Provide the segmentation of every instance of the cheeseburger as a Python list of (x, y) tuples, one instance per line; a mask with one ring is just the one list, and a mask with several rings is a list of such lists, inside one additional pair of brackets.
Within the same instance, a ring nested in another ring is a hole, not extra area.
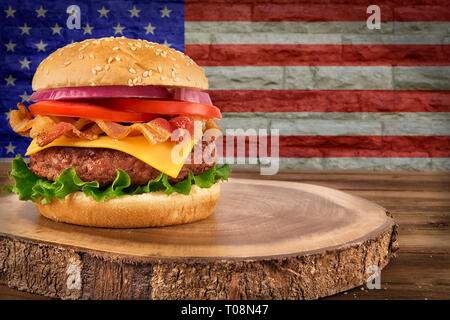
[(98, 39), (92, 39), (70, 44), (50, 54), (38, 67), (32, 81), (33, 94), (29, 100), (33, 102), (28, 108), (19, 102), (18, 109), (10, 111), (10, 125), (15, 132), (32, 139), (25, 155), (31, 159), (28, 166), (19, 154), (13, 161), (9, 175), (15, 184), (4, 186), (4, 192), (18, 194), (20, 200), (32, 200), (43, 216), (56, 221), (88, 226), (122, 228), (161, 226), (187, 223), (206, 218), (215, 210), (220, 194), (220, 181), (227, 179), (230, 172), (229, 166), (217, 167), (215, 141), (221, 132), (214, 119), (221, 119), (220, 110), (212, 104), (208, 94), (204, 90), (208, 89), (208, 81), (202, 69), (189, 57), (178, 51), (159, 44), (142, 40), (110, 37)]

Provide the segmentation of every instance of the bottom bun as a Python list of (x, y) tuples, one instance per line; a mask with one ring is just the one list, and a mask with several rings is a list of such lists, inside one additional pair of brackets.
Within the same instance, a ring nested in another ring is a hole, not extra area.
[(86, 226), (117, 228), (131, 228), (165, 226), (187, 223), (207, 218), (216, 208), (220, 195), (220, 186), (217, 182), (210, 188), (203, 188), (193, 185), (189, 195), (175, 193), (168, 195), (162, 191), (122, 197), (98, 202), (87, 196), (82, 192), (78, 192), (68, 195), (63, 202), (57, 199), (46, 205), (36, 204), (37, 208), (42, 215), (55, 221)]

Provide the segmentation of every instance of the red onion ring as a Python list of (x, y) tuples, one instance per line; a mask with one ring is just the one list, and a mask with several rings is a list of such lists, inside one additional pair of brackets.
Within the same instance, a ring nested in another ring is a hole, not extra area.
[(49, 89), (40, 90), (33, 93), (29, 101), (37, 102), (44, 100), (84, 100), (100, 98), (126, 98), (130, 97), (137, 98), (151, 98), (166, 99), (171, 97), (168, 91), (165, 87), (151, 86), (94, 86), (85, 86), (81, 87), (72, 87)]
[(133, 98), (156, 99), (171, 99), (183, 101), (199, 103), (209, 105), (213, 105), (209, 95), (205, 92), (193, 89), (185, 88), (168, 88), (160, 86), (84, 86), (80, 87), (72, 87), (49, 89), (40, 90), (33, 93), (28, 101), (35, 102), (46, 100), (85, 100), (111, 98)]
[(197, 90), (195, 90), (187, 88), (176, 88), (174, 92), (173, 97), (174, 100), (178, 100), (197, 103), (209, 105), (213, 105), (209, 95), (208, 93)]

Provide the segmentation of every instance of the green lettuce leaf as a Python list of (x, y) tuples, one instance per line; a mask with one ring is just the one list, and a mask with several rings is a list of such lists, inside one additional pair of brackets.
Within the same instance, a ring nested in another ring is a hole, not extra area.
[(129, 176), (125, 171), (118, 169), (116, 177), (112, 184), (105, 188), (100, 188), (98, 181), (83, 182), (77, 175), (75, 169), (69, 168), (63, 171), (55, 181), (51, 181), (37, 176), (30, 170), (23, 160), (22, 156), (18, 154), (12, 163), (12, 169), (9, 173), (9, 177), (14, 180), (15, 185), (5, 185), (3, 189), (3, 193), (14, 193), (18, 194), (20, 200), (30, 200), (34, 202), (39, 202), (44, 205), (49, 203), (56, 198), (63, 201), (67, 195), (79, 191), (99, 202), (109, 199), (125, 196), (159, 191), (163, 191), (169, 195), (175, 192), (187, 195), (190, 193), (191, 187), (194, 183), (202, 188), (209, 188), (215, 183), (220, 180), (227, 180), (231, 170), (228, 163), (218, 169), (216, 164), (206, 172), (196, 175), (189, 171), (188, 177), (184, 180), (175, 184), (169, 183), (167, 174), (161, 174), (156, 178), (149, 181), (146, 185), (140, 186), (133, 186)]

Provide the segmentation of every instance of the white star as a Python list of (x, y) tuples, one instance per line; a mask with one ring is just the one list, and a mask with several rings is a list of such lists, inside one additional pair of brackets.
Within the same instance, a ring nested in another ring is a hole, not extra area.
[(92, 35), (92, 30), (95, 29), (88, 24), (87, 23), (85, 27), (83, 27), (84, 32), (82, 33), (84, 34), (88, 33), (88, 34)]
[(38, 52), (43, 51), (45, 52), (46, 50), (46, 46), (48, 45), (47, 43), (43, 43), (42, 39), (41, 41), (40, 39), (40, 43), (36, 43), (35, 46), (37, 47), (38, 51)]
[(102, 18), (100, 17), (104, 17), (108, 18), (108, 13), (110, 10), (105, 9), (103, 5), (102, 8), (103, 9), (97, 10), (100, 14), (101, 15), (98, 17)]
[(11, 42), (11, 41), (10, 39), (9, 43), (5, 44), (6, 48), (7, 48), (7, 52), (11, 51), (14, 52), (14, 48), (16, 45), (16, 44)]
[(164, 41), (163, 45), (169, 47), (171, 47), (171, 44), (166, 41), (168, 40), (164, 40)]
[(146, 32), (145, 34), (152, 33), (150, 34), (154, 35), (154, 31), (156, 28), (157, 27), (153, 27), (150, 22), (147, 27), (145, 27), (143, 28), (147, 31)]
[(113, 28), (115, 31), (114, 35), (117, 35), (115, 34), (119, 33), (123, 35), (123, 29), (125, 29), (125, 27), (120, 25), (120, 23), (118, 23), (116, 27), (113, 27)]
[(6, 119), (9, 120), (9, 114), (11, 110), (10, 108), (8, 112), (4, 112)]
[(21, 65), (21, 69), (25, 68), (30, 69), (29, 64), (32, 62), (25, 57), (23, 60), (19, 60), (19, 62)]
[(170, 18), (170, 14), (172, 10), (170, 10), (166, 7), (168, 6), (165, 6), (164, 9), (160, 10), (161, 14), (162, 14), (161, 16), (162, 18), (166, 17)]
[(22, 98), (22, 102), (21, 100), (22, 103), (25, 101), (29, 102), (27, 101), (30, 99), (31, 95), (28, 95), (26, 91), (25, 90), (24, 94), (18, 96)]
[(3, 147), (6, 149), (6, 154), (13, 153), (14, 155), (16, 146), (12, 145), (11, 141), (10, 141), (8, 146)]
[(19, 27), (21, 30), (21, 35), (26, 34), (30, 35), (30, 31), (32, 28), (27, 26), (26, 22), (23, 27)]
[(4, 78), (5, 81), (6, 79), (7, 85), (7, 86), (10, 85), (15, 86), (15, 83), (14, 83), (17, 79), (12, 77), (11, 73), (8, 78)]
[(7, 15), (6, 14), (6, 18), (13, 17), (11, 18), (15, 18), (14, 14), (16, 11), (17, 10), (13, 10), (11, 6), (11, 4), (8, 9), (9, 10), (4, 10), (4, 11)]
[(54, 27), (50, 27), (52, 30), (52, 35), (56, 34), (61, 35), (61, 33), (60, 33), (62, 28), (63, 27), (61, 27), (56, 23)]
[(46, 12), (49, 10), (45, 10), (42, 6), (41, 4), (40, 8), (35, 10), (37, 12), (37, 16), (38, 18), (40, 17), (44, 17), (45, 19), (46, 15)]
[(133, 9), (127, 11), (131, 12), (130, 13), (130, 17), (139, 17), (139, 12), (142, 11), (135, 8), (137, 7), (133, 6)]

